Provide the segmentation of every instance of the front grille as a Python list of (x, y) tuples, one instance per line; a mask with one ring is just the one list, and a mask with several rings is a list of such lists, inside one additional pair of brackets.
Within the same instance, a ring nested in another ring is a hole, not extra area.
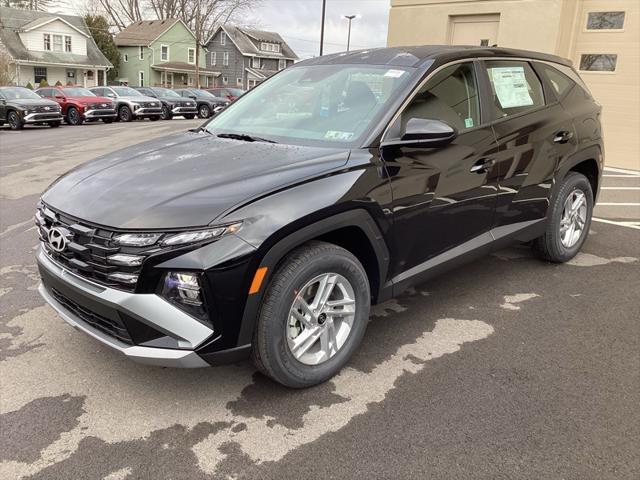
[(159, 106), (159, 104), (155, 102), (140, 102), (141, 107), (146, 108), (160, 107)]
[(89, 110), (113, 110), (113, 105), (109, 103), (93, 103), (95, 104), (90, 104), (87, 106)]
[(70, 311), (83, 321), (92, 327), (128, 345), (133, 345), (134, 343), (126, 327), (122, 321), (110, 319), (91, 311), (65, 296), (53, 287), (50, 292), (57, 302)]
[[(139, 275), (143, 266), (130, 267), (110, 264), (107, 257), (117, 253), (124, 253), (137, 255), (148, 256), (158, 251), (158, 247), (123, 247), (117, 244), (113, 239), (118, 233), (94, 226), (59, 212), (54, 211), (41, 203), (36, 213), (35, 220), (37, 225), (44, 250), (51, 259), (65, 268), (81, 276), (106, 286), (128, 291), (134, 291), (136, 285), (119, 282), (108, 278), (108, 274), (121, 273)], [(57, 227), (68, 233), (66, 248), (61, 252), (57, 252), (51, 247), (48, 236), (50, 229)]]
[(33, 113), (52, 113), (59, 112), (60, 108), (57, 106), (36, 106), (34, 107), (30, 107), (28, 110)]

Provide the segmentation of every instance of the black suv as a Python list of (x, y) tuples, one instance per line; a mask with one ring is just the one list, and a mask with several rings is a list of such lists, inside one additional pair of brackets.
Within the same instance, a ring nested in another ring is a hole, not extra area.
[(38, 255), (42, 295), (69, 323), (136, 360), (152, 364), (191, 367), (235, 361), (251, 356), (260, 371), (290, 387), (304, 387), (327, 380), (345, 365), (364, 337), (371, 304), (381, 302), (447, 269), (514, 242), (529, 242), (542, 259), (565, 263), (577, 253), (586, 239), (603, 166), (600, 108), (567, 60), (544, 54), (499, 48), (465, 47), (408, 47), (335, 54), (303, 61), (281, 72), (245, 95), (199, 129), (130, 147), (85, 164), (61, 177), (43, 195), (35, 216), (42, 242)]
[(25, 124), (48, 125), (51, 127), (58, 127), (61, 125), (63, 118), (60, 107), (56, 102), (42, 98), (34, 92), (24, 87), (0, 87), (0, 127), (6, 122), (12, 130), (19, 130), (23, 128)]
[(161, 120), (169, 120), (176, 116), (182, 116), (187, 119), (194, 119), (198, 111), (195, 100), (185, 98), (180, 95), (171, 89), (160, 87), (137, 87), (135, 89), (144, 95), (158, 99), (162, 104)]
[(197, 108), (198, 116), (203, 119), (207, 119), (213, 115), (218, 113), (228, 106), (231, 102), (228, 100), (223, 98), (217, 97), (206, 91), (193, 88), (183, 88), (175, 90), (176, 93), (183, 97), (191, 99), (197, 103)]

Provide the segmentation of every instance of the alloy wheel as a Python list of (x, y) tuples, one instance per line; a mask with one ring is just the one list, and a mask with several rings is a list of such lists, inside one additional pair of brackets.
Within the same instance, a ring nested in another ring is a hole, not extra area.
[(79, 114), (76, 109), (72, 108), (68, 111), (69, 124), (73, 125), (77, 125), (79, 120)]
[(587, 199), (585, 194), (582, 190), (574, 189), (565, 200), (560, 225), (560, 237), (562, 245), (566, 248), (570, 248), (577, 244), (581, 237), (584, 231), (587, 219)]
[(16, 130), (20, 128), (20, 120), (16, 112), (10, 112), (8, 116), (8, 122), (12, 130)]
[(204, 105), (202, 105), (199, 109), (199, 117), (205, 119), (209, 117), (210, 115), (210, 110), (208, 106)]
[(352, 329), (356, 311), (356, 305), (354, 289), (348, 280), (341, 275), (334, 273), (325, 273), (310, 280), (299, 291), (291, 306), (287, 320), (286, 335), (288, 347), (295, 358), (302, 363), (308, 365), (317, 365), (325, 362), (334, 356), (344, 345)]

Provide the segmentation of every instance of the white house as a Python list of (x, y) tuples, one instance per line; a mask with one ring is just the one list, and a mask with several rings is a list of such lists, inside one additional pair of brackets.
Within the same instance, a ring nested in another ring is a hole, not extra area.
[(36, 86), (43, 78), (52, 86), (58, 81), (65, 85), (70, 83), (88, 87), (106, 84), (106, 73), (112, 66), (96, 45), (82, 17), (10, 8), (0, 6), (0, 47), (10, 56), (9, 73), (13, 78), (12, 83), (23, 86), (30, 83)]

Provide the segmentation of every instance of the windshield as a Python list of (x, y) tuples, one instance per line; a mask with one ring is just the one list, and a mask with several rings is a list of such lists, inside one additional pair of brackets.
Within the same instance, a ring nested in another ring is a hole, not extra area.
[(153, 88), (154, 92), (159, 96), (172, 97), (176, 97), (180, 98), (180, 95), (172, 90), (165, 88)]
[(143, 96), (143, 94), (129, 87), (110, 87), (120, 96)]
[(229, 133), (248, 135), (276, 141), (282, 143), (323, 145), (330, 146), (355, 146), (376, 116), (411, 76), (407, 69), (389, 68), (382, 66), (348, 65), (318, 65), (320, 66), (294, 67), (283, 71), (268, 81), (247, 93), (207, 124), (206, 130), (214, 134)]
[(196, 97), (203, 98), (216, 98), (215, 96), (208, 92), (202, 90), (198, 90), (194, 89), (189, 91), (194, 94)]
[(32, 91), (26, 88), (16, 87), (12, 88), (6, 88), (0, 90), (6, 99), (10, 100), (19, 99), (42, 99), (39, 95)]
[(96, 96), (94, 93), (87, 89), (83, 88), (64, 88), (63, 91), (67, 96), (73, 97), (92, 96)]

